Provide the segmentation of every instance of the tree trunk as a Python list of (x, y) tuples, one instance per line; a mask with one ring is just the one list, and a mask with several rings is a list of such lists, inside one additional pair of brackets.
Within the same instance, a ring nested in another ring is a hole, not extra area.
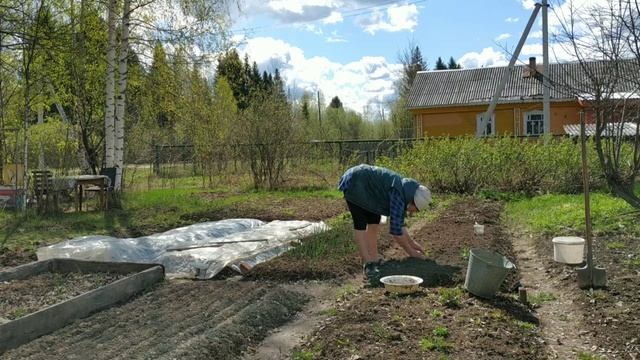
[[(84, 34), (86, 27), (86, 0), (80, 0), (79, 21), (79, 29), (76, 28), (74, 5), (75, 0), (70, 0), (71, 20), (73, 35), (72, 39), (73, 45), (73, 50), (78, 52), (78, 56), (72, 61), (71, 71), (73, 82), (73, 90), (75, 98), (73, 111), (76, 124), (72, 125), (72, 137), (77, 140), (77, 158), (81, 173), (86, 173), (93, 172), (94, 169), (91, 164), (95, 162), (90, 151), (88, 146), (85, 142), (84, 133), (84, 124), (87, 122), (86, 117), (84, 96), (86, 96), (84, 91), (85, 85), (84, 78), (86, 71), (85, 65), (86, 53), (85, 38)], [(57, 107), (63, 119), (67, 117), (62, 107)], [(53, 84), (50, 83), (51, 87), (51, 91), (54, 91)]]
[[(39, 145), (38, 167), (39, 169), (43, 169), (45, 168), (45, 164), (44, 147), (42, 143), (42, 141)], [(37, 117), (37, 124), (39, 125), (43, 125), (44, 123), (44, 109), (41, 107), (38, 108)]]
[(121, 32), (120, 49), (118, 72), (118, 97), (116, 98), (115, 115), (115, 154), (116, 175), (114, 188), (117, 192), (121, 189), (122, 181), (122, 172), (124, 168), (124, 131), (126, 111), (126, 92), (127, 86), (128, 64), (129, 31), (130, 15), (130, 0), (124, 0)]
[(107, 65), (105, 92), (106, 97), (105, 108), (105, 163), (106, 167), (115, 167), (115, 153), (114, 149), (115, 137), (114, 125), (115, 109), (115, 72), (116, 50), (116, 0), (109, 0), (108, 5), (108, 39), (106, 59)]
[[(2, 70), (0, 67), (0, 183), (4, 183), (3, 175), (3, 171), (5, 162), (5, 139), (4, 106), (4, 89), (2, 79)], [(2, 26), (3, 24), (2, 19), (0, 19), (0, 59), (2, 58), (3, 46), (3, 39), (4, 39)]]

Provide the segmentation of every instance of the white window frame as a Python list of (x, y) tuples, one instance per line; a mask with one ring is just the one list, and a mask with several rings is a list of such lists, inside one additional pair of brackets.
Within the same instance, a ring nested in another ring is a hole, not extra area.
[[(523, 122), (523, 134), (526, 136), (540, 136), (545, 134), (546, 133), (547, 125), (547, 119), (544, 118), (544, 114), (542, 110), (536, 110), (527, 112), (524, 113)], [(527, 130), (527, 124), (530, 120), (530, 115), (540, 115), (542, 118), (542, 130), (540, 133), (534, 134), (530, 134)]]
[[(482, 136), (493, 136), (496, 134), (495, 125), (495, 112), (491, 117), (488, 124), (486, 125), (490, 125), (491, 129), (491, 133), (487, 134), (486, 129), (484, 130)], [(481, 117), (486, 114), (484, 113), (480, 113), (476, 115), (476, 133), (478, 133)]]

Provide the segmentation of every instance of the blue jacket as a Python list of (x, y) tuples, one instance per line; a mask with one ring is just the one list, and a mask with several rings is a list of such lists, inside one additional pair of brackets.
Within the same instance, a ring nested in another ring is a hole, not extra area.
[[(345, 199), (375, 214), (389, 216), (394, 212), (402, 212), (401, 219), (397, 219), (399, 216), (392, 217), (392, 223), (396, 220), (404, 223), (404, 213), (408, 204), (412, 202), (419, 184), (416, 180), (408, 178), (404, 178), (395, 172), (385, 168), (362, 164), (351, 168), (346, 171), (341, 178), (338, 187), (344, 194)], [(392, 212), (392, 196), (394, 192), (402, 197), (403, 203), (403, 208)], [(397, 232), (392, 229), (392, 233)]]

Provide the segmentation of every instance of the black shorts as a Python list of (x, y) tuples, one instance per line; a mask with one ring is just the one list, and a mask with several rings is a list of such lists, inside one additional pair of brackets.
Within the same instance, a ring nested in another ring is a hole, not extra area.
[(373, 213), (347, 200), (347, 204), (352, 216), (354, 228), (356, 230), (366, 230), (367, 224), (380, 224), (381, 216)]

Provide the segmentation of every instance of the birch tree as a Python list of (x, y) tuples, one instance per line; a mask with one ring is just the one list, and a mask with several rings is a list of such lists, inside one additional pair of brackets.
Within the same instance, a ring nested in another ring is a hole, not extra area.
[(115, 157), (115, 73), (116, 51), (117, 46), (116, 42), (117, 0), (108, 0), (108, 15), (107, 19), (108, 35), (106, 58), (107, 69), (106, 70), (105, 90), (106, 102), (105, 100), (104, 123), (105, 161), (106, 167), (111, 168), (116, 166)]

